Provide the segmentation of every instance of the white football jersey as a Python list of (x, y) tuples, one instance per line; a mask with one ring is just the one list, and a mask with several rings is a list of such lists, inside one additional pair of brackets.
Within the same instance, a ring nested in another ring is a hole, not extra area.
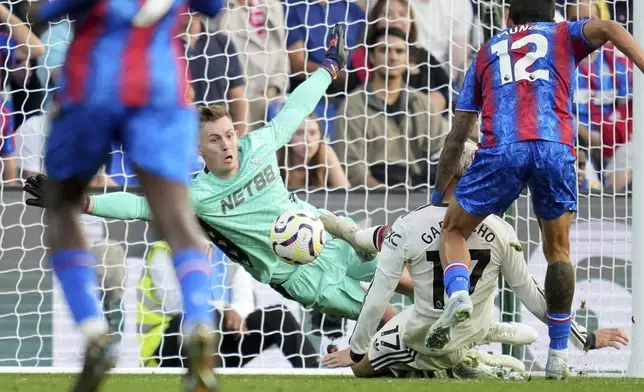
[[(351, 339), (351, 350), (357, 354), (367, 353), (371, 339), (375, 334), (385, 309), (401, 277), (403, 270), (407, 265), (414, 285), (414, 299), (413, 314), (408, 318), (404, 329), (403, 340), (407, 347), (420, 353), (437, 356), (437, 352), (430, 353), (424, 346), (425, 335), (430, 325), (439, 318), (447, 299), (443, 283), (443, 270), (439, 258), (440, 235), (446, 208), (429, 205), (425, 205), (407, 213), (398, 218), (385, 236), (376, 271), (366, 296)], [(508, 284), (532, 312), (540, 318), (545, 317), (545, 302), (529, 273), (519, 241), (513, 228), (499, 216), (490, 216), (474, 230), (467, 243), (472, 258), (470, 285), (470, 293), (474, 308), (470, 324), (459, 328), (459, 332), (442, 351), (449, 352), (469, 343), (483, 340), (490, 325), (495, 294), (498, 287), (499, 274), (503, 275)]]

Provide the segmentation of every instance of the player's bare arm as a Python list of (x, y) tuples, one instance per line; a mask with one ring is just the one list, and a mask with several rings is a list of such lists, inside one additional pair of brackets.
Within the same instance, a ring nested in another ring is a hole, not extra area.
[(477, 122), (478, 118), (478, 113), (473, 112), (457, 111), (454, 118), (452, 128), (446, 138), (444, 146), (440, 156), (438, 167), (438, 171), (435, 185), (435, 189), (443, 195), (445, 192), (457, 173), (459, 164), (464, 148), (465, 143)]
[[(546, 311), (547, 307), (545, 291), (530, 274), (523, 253), (513, 229), (510, 229), (508, 233), (509, 242), (504, 259), (501, 265), (501, 273), (512, 290), (531, 313), (541, 321), (547, 323)], [(589, 334), (587, 330), (573, 319), (571, 322), (572, 326), (572, 332), (571, 337), (577, 346), (587, 351), (610, 347), (618, 349), (629, 344), (629, 337), (624, 331), (618, 328), (600, 328)]]
[(644, 72), (644, 51), (631, 34), (621, 25), (617, 21), (591, 20), (584, 25), (583, 31), (584, 35), (590, 44), (599, 47), (611, 41), (614, 46), (627, 56), (631, 60), (635, 63), (640, 70)]
[(34, 34), (32, 32), (28, 24), (24, 22), (3, 5), (0, 5), (0, 19), (3, 23), (7, 23), (10, 27), (12, 37), (20, 44), (17, 52), (19, 59), (24, 60), (28, 58), (32, 59), (41, 56), (44, 52), (44, 45), (38, 37)]

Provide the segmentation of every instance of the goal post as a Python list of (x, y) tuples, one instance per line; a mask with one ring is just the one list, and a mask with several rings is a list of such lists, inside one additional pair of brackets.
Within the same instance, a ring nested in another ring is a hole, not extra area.
[[(631, 251), (632, 273), (631, 279), (632, 285), (632, 316), (633, 330), (631, 342), (631, 355), (626, 373), (630, 377), (644, 378), (644, 283), (644, 261), (642, 257), (644, 253), (644, 155), (640, 153), (634, 153), (632, 211), (632, 240)], [(638, 70), (634, 70), (634, 87), (633, 105), (634, 127), (631, 148), (638, 152), (644, 151), (644, 94), (644, 74)], [(638, 43), (644, 46), (644, 1), (634, 1), (632, 13), (634, 22), (633, 33)]]

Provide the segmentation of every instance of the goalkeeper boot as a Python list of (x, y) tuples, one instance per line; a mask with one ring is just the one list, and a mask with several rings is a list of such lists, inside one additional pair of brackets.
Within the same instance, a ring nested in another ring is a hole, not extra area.
[(460, 291), (453, 294), (446, 304), (445, 309), (437, 321), (432, 324), (425, 337), (425, 346), (432, 351), (439, 350), (445, 347), (451, 339), (451, 328), (459, 326), (472, 317), (473, 305), (468, 292), (464, 291)]
[(217, 384), (214, 371), (215, 365), (215, 335), (213, 330), (204, 325), (196, 325), (188, 339), (188, 371), (185, 381), (185, 392), (215, 392)]
[(75, 392), (93, 392), (98, 391), (105, 377), (106, 373), (116, 365), (117, 358), (113, 353), (113, 348), (112, 341), (107, 333), (103, 333), (88, 339), (83, 368), (81, 373), (72, 391)]
[(454, 378), (463, 379), (492, 379), (515, 380), (524, 380), (523, 375), (512, 369), (499, 366), (490, 366), (483, 361), (480, 354), (475, 350), (470, 350), (462, 361), (452, 368), (452, 374)]
[(546, 366), (545, 375), (546, 379), (555, 379), (559, 380), (568, 378), (570, 374), (570, 370), (568, 366), (568, 354), (567, 350), (559, 350), (549, 349), (549, 352)]
[(535, 329), (525, 324), (512, 322), (505, 322), (501, 323), (493, 322), (490, 327), (484, 339), (480, 344), (496, 343), (500, 343), (512, 345), (525, 345), (534, 343), (538, 338), (538, 334)]
[(486, 365), (495, 368), (503, 369), (505, 374), (503, 379), (514, 379), (512, 378), (507, 378), (513, 375), (518, 378), (522, 379), (525, 375), (526, 371), (524, 363), (518, 359), (509, 355), (498, 355), (479, 352), (479, 360)]
[(328, 233), (347, 242), (356, 252), (364, 255), (363, 259), (368, 261), (374, 259), (377, 254), (377, 249), (373, 243), (361, 244), (357, 241), (356, 234), (360, 229), (360, 227), (348, 219), (340, 217), (334, 214), (329, 213), (325, 213), (319, 216), (319, 217)]

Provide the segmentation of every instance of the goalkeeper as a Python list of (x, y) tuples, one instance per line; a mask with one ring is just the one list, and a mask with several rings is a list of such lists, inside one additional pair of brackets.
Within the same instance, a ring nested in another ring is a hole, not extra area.
[[(279, 215), (288, 210), (303, 209), (320, 215), (322, 211), (288, 193), (280, 177), (276, 151), (289, 142), (294, 132), (315, 107), (345, 62), (346, 52), (342, 26), (336, 25), (333, 30), (323, 66), (293, 92), (280, 113), (265, 127), (238, 138), (229, 114), (221, 107), (201, 108), (200, 152), (206, 163), (206, 170), (197, 176), (190, 186), (192, 208), (210, 240), (233, 261), (241, 265), (258, 281), (269, 284), (287, 298), (294, 300), (308, 308), (356, 320), (365, 294), (360, 282), (369, 282), (375, 273), (376, 260), (366, 261), (345, 241), (328, 236), (324, 250), (314, 262), (300, 266), (286, 264), (272, 251), (269, 239), (270, 229)], [(84, 212), (97, 216), (123, 220), (138, 219), (149, 220), (153, 218), (145, 198), (130, 193), (119, 192), (87, 197)], [(24, 191), (37, 195), (37, 199), (26, 200), (29, 205), (40, 205), (40, 179), (29, 179)], [(401, 279), (401, 293), (408, 294), (412, 293), (412, 283), (408, 277)], [(397, 312), (390, 306), (382, 320), (386, 321)]]

